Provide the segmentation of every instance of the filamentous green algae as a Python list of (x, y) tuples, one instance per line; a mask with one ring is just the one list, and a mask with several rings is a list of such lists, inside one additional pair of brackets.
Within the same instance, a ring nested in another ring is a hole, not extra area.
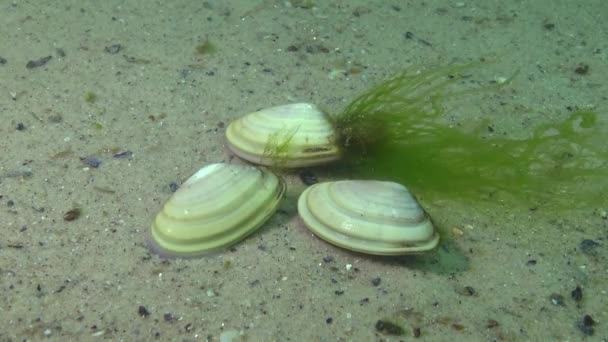
[(510, 79), (501, 84), (489, 85), (485, 88), (458, 90), (458, 83), (463, 72), (479, 65), (470, 64), (427, 69), (419, 72), (403, 72), (371, 89), (355, 99), (341, 112), (332, 117), (339, 142), (344, 150), (345, 157), (340, 168), (348, 171), (348, 177), (392, 180), (404, 184), (421, 196), (471, 201), (494, 199), (506, 199), (531, 205), (549, 204), (564, 207), (581, 206), (606, 201), (608, 156), (607, 144), (602, 142), (597, 112), (585, 110), (574, 111), (562, 122), (543, 124), (535, 128), (530, 138), (521, 140), (505, 137), (483, 136), (476, 131), (468, 132), (460, 128), (451, 127), (441, 122), (444, 115), (442, 104), (446, 98), (462, 100), (477, 93), (509, 85)]

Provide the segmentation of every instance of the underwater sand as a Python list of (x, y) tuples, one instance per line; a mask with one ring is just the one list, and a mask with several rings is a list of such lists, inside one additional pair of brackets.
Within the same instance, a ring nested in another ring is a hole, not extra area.
[[(171, 194), (171, 189), (204, 165), (214, 162), (240, 162), (226, 150), (222, 132), (229, 121), (255, 109), (304, 100), (336, 112), (361, 92), (399, 70), (416, 65), (441, 65), (474, 61), (482, 57), (497, 59), (471, 82), (485, 83), (521, 72), (512, 84), (495, 93), (486, 93), (447, 111), (446, 123), (489, 120), (497, 133), (516, 138), (528, 137), (535, 124), (562, 119), (576, 108), (591, 109), (606, 121), (608, 1), (589, 1), (114, 1), (39, 1), (0, 1), (0, 287), (0, 341), (151, 341), (330, 341), (397, 341), (416, 338), (426, 341), (602, 341), (608, 340), (607, 203), (562, 212), (505, 202), (469, 203), (453, 200), (421, 202), (445, 237), (437, 251), (416, 257), (371, 257), (338, 249), (314, 237), (297, 218), (296, 199), (305, 186), (296, 174), (284, 176), (290, 189), (278, 213), (262, 229), (228, 251), (193, 260), (163, 260), (147, 251), (144, 238), (157, 211)], [(321, 181), (332, 179), (327, 169), (313, 171)], [(401, 336), (391, 335), (390, 323), (403, 329)]]

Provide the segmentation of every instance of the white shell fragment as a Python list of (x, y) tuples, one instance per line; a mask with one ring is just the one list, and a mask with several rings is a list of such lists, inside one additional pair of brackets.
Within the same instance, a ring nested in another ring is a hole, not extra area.
[(334, 182), (318, 183), (305, 190), (300, 197), (298, 203), (298, 212), (305, 225), (315, 234), (328, 242), (353, 251), (378, 255), (390, 255), (415, 254), (430, 250), (437, 246), (439, 237), (429, 217), (411, 194), (406, 187), (398, 183), (379, 181), (347, 180)]
[(340, 150), (337, 145), (334, 130), (328, 116), (311, 103), (296, 103), (263, 109), (249, 114), (230, 123), (226, 131), (226, 136), (229, 149), (238, 156), (253, 163), (272, 166), (278, 162), (283, 167), (304, 167), (317, 165), (336, 160), (340, 157)]
[(241, 240), (261, 226), (276, 210), (285, 190), (285, 185), (282, 179), (270, 172), (255, 167), (218, 163), (203, 167), (188, 179), (172, 196), (157, 215), (152, 225), (150, 245), (153, 250), (161, 254), (173, 256), (195, 256), (227, 247)]

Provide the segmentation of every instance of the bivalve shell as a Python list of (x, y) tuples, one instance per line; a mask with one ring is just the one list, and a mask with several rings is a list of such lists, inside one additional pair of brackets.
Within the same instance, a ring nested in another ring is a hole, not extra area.
[(357, 180), (347, 180), (334, 182), (318, 183), (305, 190), (300, 197), (298, 203), (298, 212), (305, 225), (315, 234), (328, 242), (353, 251), (378, 255), (390, 255), (415, 254), (430, 250), (437, 246), (439, 238), (429, 217), (405, 186), (394, 182)]
[(167, 202), (152, 223), (150, 245), (152, 249), (162, 255), (175, 256), (197, 256), (227, 247), (241, 240), (261, 226), (276, 210), (285, 190), (285, 185), (282, 179), (270, 172), (255, 167), (218, 163), (203, 167), (183, 183)]
[(263, 109), (244, 116), (230, 123), (226, 131), (226, 136), (229, 149), (239, 157), (256, 164), (272, 166), (278, 163), (283, 167), (304, 167), (318, 165), (339, 159), (340, 153), (333, 127), (327, 115), (318, 109), (315, 105), (307, 103), (296, 103)]

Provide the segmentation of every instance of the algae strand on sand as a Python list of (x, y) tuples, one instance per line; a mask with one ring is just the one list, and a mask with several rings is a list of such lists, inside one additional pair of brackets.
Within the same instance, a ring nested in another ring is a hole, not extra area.
[(485, 137), (443, 124), (440, 119), (444, 116), (441, 104), (447, 98), (462, 97), (508, 85), (512, 78), (503, 83), (474, 89), (458, 90), (456, 84), (461, 79), (460, 72), (478, 67), (478, 63), (427, 69), (416, 73), (406, 71), (372, 88), (351, 102), (343, 111), (332, 117), (345, 157), (341, 169), (348, 169), (351, 177), (385, 179), (397, 181), (428, 197), (446, 197), (462, 200), (483, 200), (489, 194), (499, 193), (520, 202), (540, 201), (559, 202), (567, 206), (602, 200), (607, 186), (605, 178), (608, 159), (608, 150), (599, 140), (597, 114), (591, 111), (574, 111), (565, 121), (544, 124), (536, 128), (529, 139), (521, 140), (504, 137)]

